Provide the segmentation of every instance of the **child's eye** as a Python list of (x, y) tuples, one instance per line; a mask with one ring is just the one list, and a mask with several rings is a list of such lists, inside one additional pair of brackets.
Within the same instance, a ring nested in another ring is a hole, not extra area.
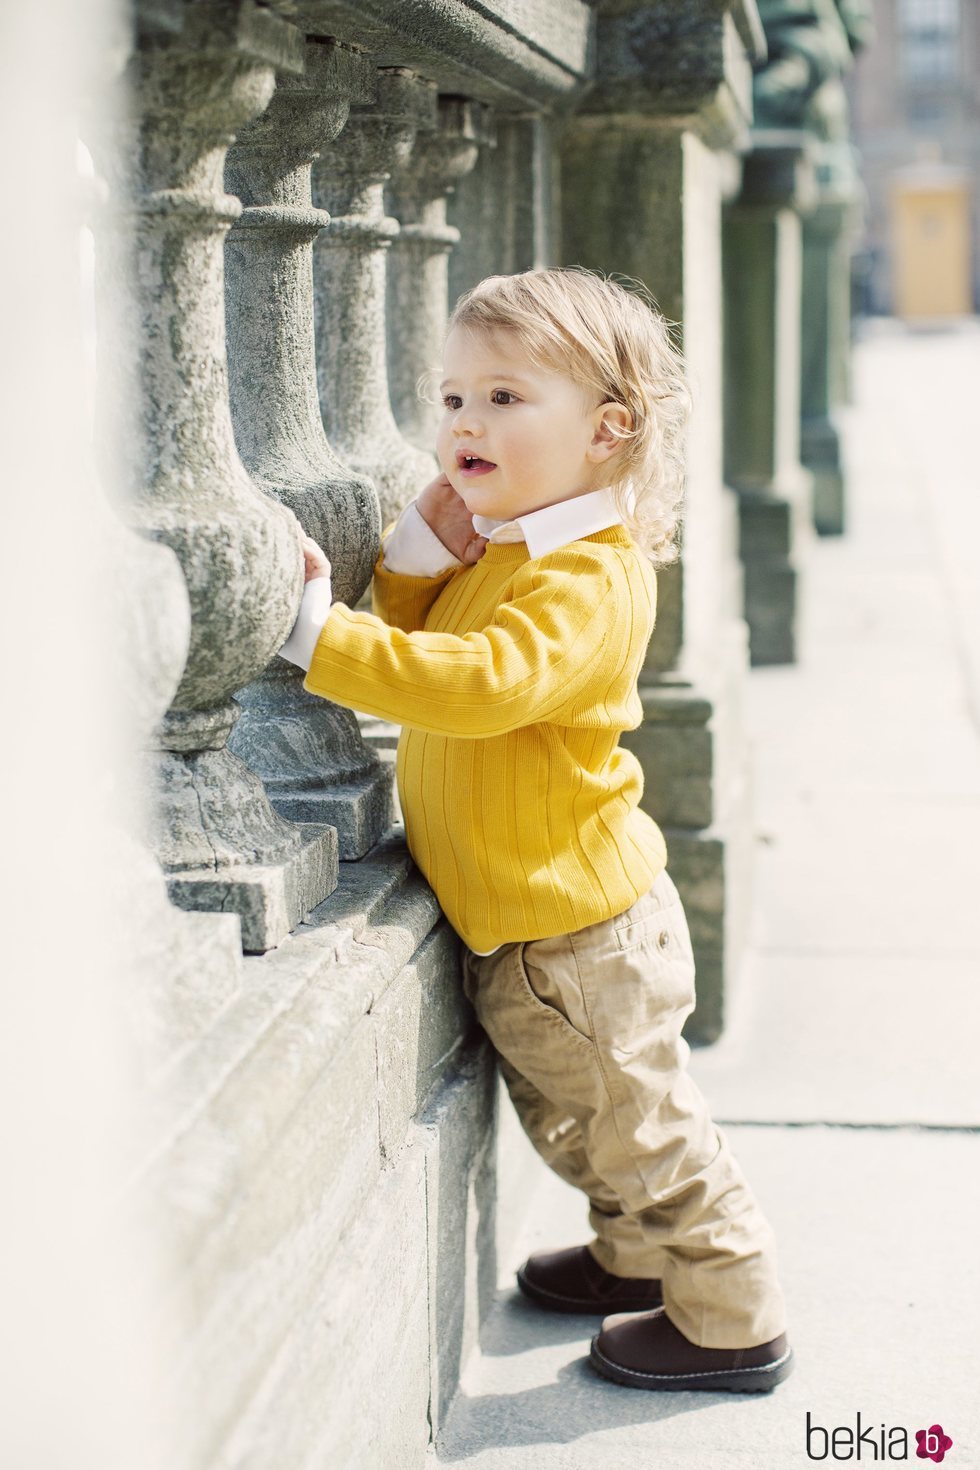
[(499, 406), (505, 406), (518, 401), (517, 396), (508, 390), (494, 390), (491, 395), (492, 402)]
[(443, 396), (443, 404), (448, 409), (457, 410), (461, 407), (462, 401), (460, 395), (448, 394)]

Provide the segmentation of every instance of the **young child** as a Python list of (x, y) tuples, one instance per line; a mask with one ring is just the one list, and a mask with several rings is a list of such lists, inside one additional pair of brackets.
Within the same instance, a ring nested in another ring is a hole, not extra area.
[(496, 1050), (516, 1110), (534, 1145), (557, 1173), (587, 1194), (594, 1239), (585, 1246), (531, 1256), (517, 1276), (523, 1293), (542, 1308), (607, 1316), (592, 1344), (591, 1363), (607, 1378), (637, 1388), (769, 1390), (792, 1370), (772, 1232), (686, 1067), (690, 1051), (680, 1029), (695, 1003), (694, 965), (687, 923), (657, 824), (640, 809), (642, 769), (618, 738), (642, 720), (637, 681), (655, 620), (655, 564), (672, 561), (682, 483), (682, 440), (688, 408), (682, 365), (661, 317), (636, 294), (586, 271), (569, 268), (487, 279), (459, 300), (448, 327), (437, 451), (443, 471), (385, 532), (373, 582), (373, 615), (330, 603), (329, 561), (306, 539), (307, 586), (299, 619), (283, 653), (307, 670), (308, 691), (402, 725), (396, 769), (409, 849), (463, 941), (464, 988)]

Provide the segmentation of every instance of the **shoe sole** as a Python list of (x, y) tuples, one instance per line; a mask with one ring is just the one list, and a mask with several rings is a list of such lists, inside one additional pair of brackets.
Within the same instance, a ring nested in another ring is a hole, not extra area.
[(704, 1391), (719, 1390), (737, 1392), (768, 1392), (792, 1373), (793, 1352), (790, 1348), (783, 1356), (770, 1364), (681, 1374), (656, 1374), (628, 1368), (615, 1363), (605, 1357), (597, 1347), (597, 1338), (592, 1341), (589, 1362), (595, 1370), (609, 1380), (628, 1387), (663, 1391), (700, 1390)]
[(608, 1301), (604, 1303), (566, 1297), (549, 1291), (528, 1279), (522, 1266), (517, 1273), (517, 1283), (522, 1293), (537, 1305), (556, 1312), (581, 1315), (595, 1315), (604, 1317), (619, 1312), (652, 1310), (662, 1304), (662, 1298), (655, 1300), (649, 1298)]

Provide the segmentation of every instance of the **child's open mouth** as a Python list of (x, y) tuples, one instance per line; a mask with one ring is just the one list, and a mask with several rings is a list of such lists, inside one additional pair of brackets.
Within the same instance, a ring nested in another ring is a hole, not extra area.
[(495, 464), (479, 457), (472, 455), (461, 455), (456, 456), (459, 468), (465, 476), (474, 476), (488, 473), (496, 468)]

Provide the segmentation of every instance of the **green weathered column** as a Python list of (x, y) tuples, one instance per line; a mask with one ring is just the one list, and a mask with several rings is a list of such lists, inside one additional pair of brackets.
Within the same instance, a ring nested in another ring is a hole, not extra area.
[(748, 754), (740, 709), (748, 652), (738, 551), (738, 503), (722, 480), (722, 306), (721, 225), (723, 200), (738, 185), (739, 167), (732, 150), (746, 145), (751, 111), (751, 64), (764, 47), (757, 11), (749, 0), (730, 3), (606, 0), (598, 5), (597, 83), (565, 131), (562, 170), (563, 261), (641, 279), (679, 330), (695, 392), (695, 414), (689, 436), (688, 485), (681, 562), (658, 575), (659, 614), (640, 688), (645, 714), (643, 726), (623, 738), (644, 764), (644, 805), (666, 833), (671, 871), (686, 903), (698, 965), (698, 1006), (687, 1032), (702, 1040), (715, 1039), (723, 1029), (726, 993), (743, 947), (750, 892), (752, 828)]
[(769, 52), (768, 64), (755, 83), (756, 113), (769, 127), (800, 128), (812, 135), (818, 187), (816, 206), (805, 218), (803, 234), (802, 355), (801, 376), (801, 458), (813, 477), (813, 519), (820, 532), (841, 532), (845, 527), (845, 489), (835, 408), (846, 400), (850, 343), (850, 235), (860, 191), (848, 141), (848, 113), (842, 79), (856, 52), (871, 35), (870, 0), (758, 0)]
[(813, 475), (813, 520), (821, 534), (841, 534), (846, 527), (846, 496), (837, 411), (848, 398), (850, 339), (850, 263), (854, 227), (861, 205), (860, 183), (847, 144), (821, 146), (817, 165), (818, 203), (804, 223), (804, 279), (802, 336), (801, 441), (803, 462)]
[(812, 206), (815, 190), (808, 138), (802, 131), (753, 131), (753, 148), (744, 161), (742, 191), (724, 213), (725, 344), (725, 480), (739, 495), (740, 543), (752, 664), (792, 663), (797, 655), (798, 587), (801, 559), (811, 528), (812, 477), (800, 463), (800, 392), (802, 241), (800, 212)]

